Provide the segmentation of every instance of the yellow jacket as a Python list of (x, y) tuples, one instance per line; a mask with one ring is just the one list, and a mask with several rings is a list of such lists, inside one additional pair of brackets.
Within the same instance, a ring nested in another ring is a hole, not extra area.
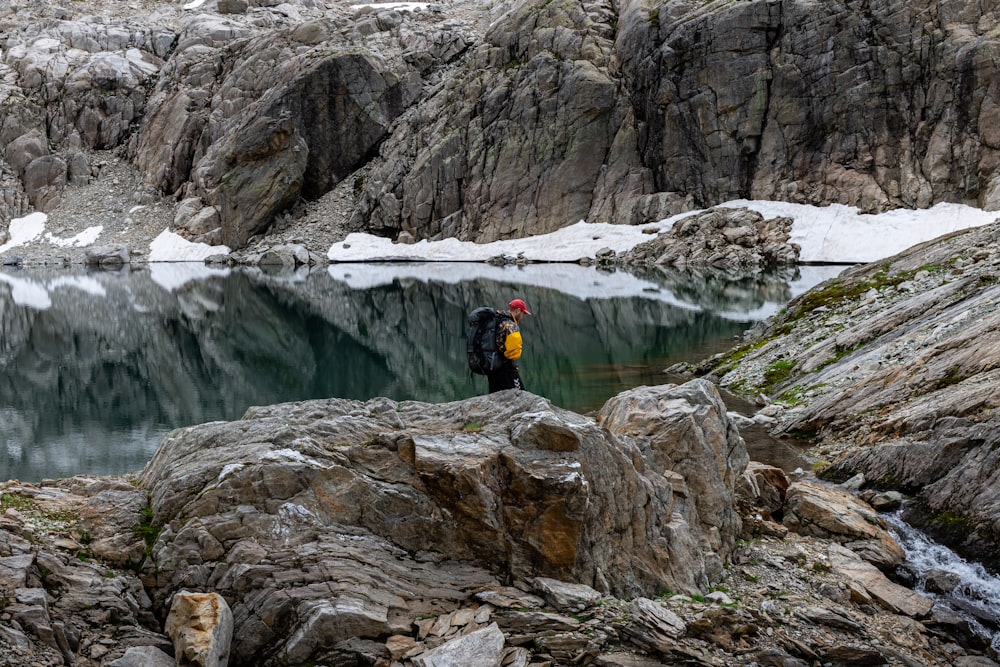
[(501, 324), (501, 335), (504, 341), (503, 346), (503, 355), (507, 359), (515, 363), (521, 356), (523, 343), (520, 331), (516, 323), (512, 320), (504, 319)]

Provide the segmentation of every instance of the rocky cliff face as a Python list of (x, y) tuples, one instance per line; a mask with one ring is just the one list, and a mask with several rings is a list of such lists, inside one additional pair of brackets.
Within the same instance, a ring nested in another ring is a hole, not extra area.
[(996, 390), (1000, 355), (1000, 314), (996, 308), (1000, 262), (1000, 226), (995, 224), (918, 246), (884, 262), (855, 268), (790, 303), (787, 312), (753, 335), (743, 346), (707, 364), (725, 385), (744, 391), (764, 392), (776, 402), (764, 410), (778, 418), (777, 431), (814, 438), (817, 454), (833, 464), (828, 473), (838, 477), (862, 473), (868, 486), (895, 488), (915, 497), (905, 512), (911, 520), (954, 544), (967, 553), (996, 567), (1000, 518), (997, 511), (998, 394)]
[(838, 202), (873, 211), (897, 207), (925, 207), (937, 201), (955, 201), (992, 208), (997, 205), (995, 161), (999, 145), (995, 137), (997, 72), (989, 55), (998, 47), (990, 32), (996, 21), (995, 7), (925, 1), (877, 3), (747, 2), (627, 5), (616, 45), (641, 132), (639, 149), (644, 164), (653, 171), (656, 189), (687, 193), (704, 203), (745, 196), (812, 203)]
[(3, 219), (56, 206), (65, 191), (99, 172), (93, 149), (119, 149), (142, 171), (144, 186), (133, 196), (195, 199), (209, 210), (194, 226), (177, 225), (190, 238), (239, 247), (270, 228), (276, 216), (349, 180), (353, 188), (337, 206), (353, 216), (353, 227), (395, 237), (491, 240), (551, 231), (581, 219), (631, 223), (741, 197), (855, 205), (870, 211), (955, 201), (994, 209), (999, 203), (996, 7), (937, 2), (815, 3), (793, 1), (626, 3), (525, 2), (512, 7), (453, 2), (416, 12), (376, 11), (321, 3), (207, 3), (196, 10), (167, 6), (145, 13), (91, 1), (107, 15), (41, 3), (25, 13), (5, 13), (2, 134), (4, 173)]

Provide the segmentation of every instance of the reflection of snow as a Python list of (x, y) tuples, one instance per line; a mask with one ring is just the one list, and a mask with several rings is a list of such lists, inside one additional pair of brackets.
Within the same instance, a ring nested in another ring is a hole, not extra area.
[(11, 297), (15, 304), (28, 307), (37, 310), (46, 310), (52, 305), (50, 293), (55, 290), (61, 288), (77, 289), (96, 296), (103, 297), (106, 293), (102, 285), (94, 279), (86, 275), (76, 276), (61, 276), (47, 283), (27, 279), (17, 278), (0, 272), (0, 283), (5, 283), (11, 286)]
[(172, 292), (191, 282), (210, 279), (216, 277), (224, 277), (230, 274), (229, 268), (210, 268), (201, 263), (189, 262), (158, 262), (150, 265), (150, 276), (154, 283), (166, 290)]
[(48, 291), (43, 284), (34, 281), (15, 278), (0, 272), (0, 283), (5, 283), (11, 286), (11, 296), (14, 303), (37, 310), (45, 310), (51, 307), (51, 300)]
[(103, 297), (106, 293), (105, 289), (97, 280), (92, 277), (84, 275), (76, 276), (61, 276), (56, 278), (48, 283), (48, 289), (53, 290), (62, 287), (74, 288), (93, 295)]
[[(627, 297), (649, 299), (686, 309), (704, 310), (703, 306), (678, 296), (662, 285), (636, 276), (625, 270), (609, 271), (573, 263), (531, 264), (520, 266), (497, 266), (485, 263), (398, 262), (394, 263), (333, 263), (326, 269), (331, 278), (357, 290), (368, 289), (404, 280), (450, 284), (485, 280), (551, 289), (581, 300)], [(799, 277), (787, 282), (793, 298), (819, 283), (838, 275), (844, 266), (803, 266), (798, 268)], [(769, 302), (755, 309), (728, 308), (712, 312), (720, 317), (742, 321), (761, 320), (773, 315), (786, 304), (782, 302)]]
[(485, 263), (401, 262), (397, 263), (336, 263), (328, 266), (327, 272), (336, 281), (345, 283), (353, 289), (367, 289), (392, 283), (398, 280), (411, 280), (452, 284), (471, 281), (488, 280), (531, 285), (562, 291), (582, 299), (633, 295), (645, 288), (659, 289), (654, 283), (639, 279), (625, 271), (600, 271), (594, 268), (571, 263), (512, 265), (498, 266)]

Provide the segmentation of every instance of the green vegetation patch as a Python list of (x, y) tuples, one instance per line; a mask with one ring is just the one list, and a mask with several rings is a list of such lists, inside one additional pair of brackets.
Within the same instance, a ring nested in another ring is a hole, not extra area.
[(74, 522), (79, 518), (74, 512), (67, 510), (47, 510), (42, 508), (33, 498), (17, 493), (5, 493), (0, 496), (0, 512), (5, 512), (10, 509), (14, 509), (24, 515), (37, 525), (47, 529), (59, 529), (63, 527), (53, 524), (65, 524)]
[(803, 395), (803, 391), (801, 387), (796, 385), (781, 393), (777, 398), (778, 402), (782, 403), (789, 406), (793, 406), (798, 405), (804, 402)]
[(767, 391), (787, 380), (790, 376), (795, 366), (795, 362), (787, 359), (779, 359), (774, 362), (765, 368), (763, 378), (766, 389)]
[(32, 499), (21, 494), (13, 493), (5, 493), (0, 496), (0, 512), (5, 512), (10, 509), (14, 509), (21, 512), (30, 511), (36, 511), (39, 509), (37, 503)]
[(960, 383), (969, 377), (963, 373), (961, 367), (954, 366), (949, 369), (944, 376), (936, 379), (928, 385), (926, 393), (949, 387)]
[(882, 269), (870, 278), (856, 281), (846, 281), (840, 278), (834, 278), (823, 286), (812, 290), (803, 295), (797, 300), (785, 319), (786, 322), (797, 320), (820, 307), (834, 307), (848, 300), (856, 299), (872, 289), (880, 290), (887, 287), (894, 287), (913, 278), (920, 271), (935, 273), (943, 270), (939, 265), (929, 264), (916, 269), (907, 270), (892, 274), (888, 273), (889, 265), (884, 265)]
[(830, 468), (832, 464), (828, 461), (824, 460), (820, 460), (813, 463), (811, 467), (812, 473), (818, 477), (821, 477), (825, 471), (826, 471)]
[(939, 528), (954, 529), (959, 529), (968, 525), (969, 521), (967, 517), (953, 513), (949, 511), (945, 511), (933, 516), (929, 522)]
[(739, 362), (752, 353), (762, 348), (774, 339), (777, 335), (755, 340), (733, 348), (722, 357), (718, 364), (714, 367), (712, 372), (721, 376), (735, 369)]
[(133, 564), (133, 568), (136, 572), (140, 571), (145, 559), (151, 556), (153, 547), (157, 539), (162, 527), (155, 526), (153, 522), (154, 513), (149, 500), (147, 500), (147, 504), (140, 510), (140, 521), (139, 526), (135, 529), (134, 534), (137, 538), (142, 540), (146, 544), (145, 557), (139, 562)]

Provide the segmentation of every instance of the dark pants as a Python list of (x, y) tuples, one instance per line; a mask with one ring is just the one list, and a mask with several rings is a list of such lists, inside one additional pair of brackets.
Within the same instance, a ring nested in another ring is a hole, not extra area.
[(517, 367), (509, 364), (504, 364), (501, 368), (495, 371), (488, 372), (487, 376), (489, 384), (489, 393), (507, 389), (516, 389), (523, 390), (524, 386)]

